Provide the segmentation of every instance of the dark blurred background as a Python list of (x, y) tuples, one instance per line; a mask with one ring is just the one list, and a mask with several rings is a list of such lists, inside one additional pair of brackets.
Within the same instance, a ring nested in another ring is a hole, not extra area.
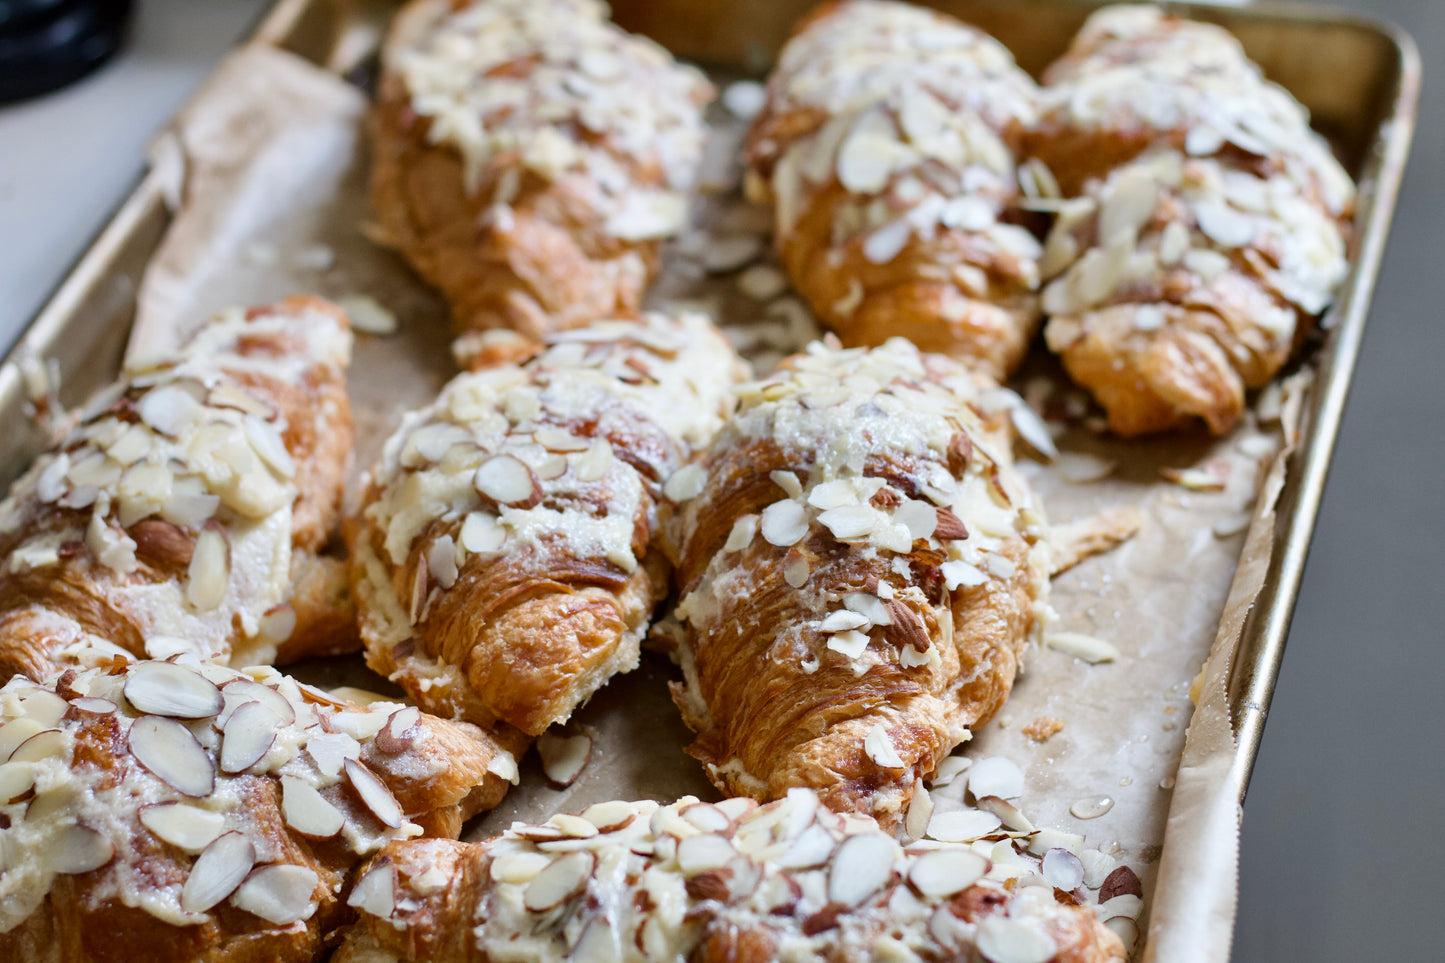
[[(1445, 865), (1445, 722), (1445, 377), (1445, 265), (1445, 0), (1344, 0), (1345, 8), (1393, 20), (1413, 35), (1420, 47), (1427, 77), (1415, 145), (1263, 744), (1245, 811), (1239, 916), (1235, 961), (1445, 960), (1440, 868)], [(59, 33), (0, 50), (32, 61), (23, 83), (37, 83), (71, 68), (46, 66), (47, 44), (72, 39), (83, 52), (74, 73), (90, 73), (66, 89), (0, 109), (0, 343), (8, 345), (137, 177), (148, 138), (265, 8), (261, 0), (138, 0), (121, 54), (101, 65), (128, 2), (101, 0), (79, 15), (68, 0), (0, 0), (0, 33), (22, 34), (20, 16), (67, 18)]]

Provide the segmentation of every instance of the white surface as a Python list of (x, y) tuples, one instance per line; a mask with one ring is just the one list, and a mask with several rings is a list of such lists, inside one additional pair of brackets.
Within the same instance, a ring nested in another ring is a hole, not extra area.
[(0, 352), (9, 346), (141, 174), (147, 142), (263, 10), (263, 0), (139, 0), (127, 45), (114, 60), (75, 85), (37, 99), (0, 108), (0, 291)]

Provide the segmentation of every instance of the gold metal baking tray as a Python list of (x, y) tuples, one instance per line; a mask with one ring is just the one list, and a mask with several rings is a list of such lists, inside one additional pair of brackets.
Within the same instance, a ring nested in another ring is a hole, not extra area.
[[(1420, 82), (1419, 56), (1407, 35), (1379, 21), (1304, 5), (1261, 4), (1243, 9), (1171, 3), (1188, 16), (1220, 23), (1240, 38), (1252, 58), (1307, 106), (1360, 185), (1352, 271), (1323, 324), (1327, 335), (1308, 361), (1316, 375), (1304, 398), (1300, 432), (1272, 514), (1258, 514), (1252, 536), (1270, 545), (1262, 587), (1214, 646), (1229, 664), (1227, 707), (1236, 747), (1228, 778), (1233, 795), (1242, 802), (1264, 725), (1412, 135)], [(30, 413), (24, 372), (40, 359), (54, 359), (61, 377), (61, 402), (74, 405), (115, 377), (133, 318), (139, 282), (171, 219), (163, 175), (147, 173), (28, 327), (0, 370), (0, 480), (9, 483), (47, 440)], [(712, 66), (758, 75), (765, 70), (791, 25), (816, 0), (612, 0), (620, 24), (648, 34), (681, 56)], [(257, 28), (251, 42), (277, 46), (341, 76), (367, 76), (370, 72), (381, 29), (395, 4), (374, 0), (279, 0)], [(933, 4), (991, 32), (1014, 52), (1022, 66), (1036, 73), (1062, 51), (1091, 8), (1068, 0), (946, 0)]]

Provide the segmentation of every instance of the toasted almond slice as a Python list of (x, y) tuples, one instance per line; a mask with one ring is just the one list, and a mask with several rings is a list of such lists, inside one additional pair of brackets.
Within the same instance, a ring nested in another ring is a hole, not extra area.
[(55, 873), (72, 875), (89, 872), (108, 864), (114, 855), (114, 845), (109, 839), (92, 829), (79, 825), (72, 825), (63, 830), (48, 852), (51, 867)]
[(1068, 850), (1055, 848), (1048, 850), (1044, 855), (1041, 862), (1041, 872), (1045, 880), (1057, 889), (1070, 892), (1082, 885), (1084, 877), (1084, 868), (1080, 859)]
[(997, 796), (988, 795), (978, 798), (977, 805), (980, 810), (991, 812), (999, 817), (1004, 827), (1015, 832), (1028, 833), (1034, 832), (1035, 828), (1031, 821), (1013, 804)]
[(777, 862), (780, 868), (787, 870), (808, 869), (822, 865), (831, 857), (837, 844), (831, 833), (821, 826), (816, 824), (807, 827), (800, 832)]
[(192, 669), (176, 663), (149, 661), (135, 664), (128, 669), (124, 686), (125, 698), (140, 712), (180, 719), (199, 719), (214, 716), (222, 710), (224, 704), (220, 691), (214, 684)]
[(417, 736), (416, 727), (420, 720), (420, 709), (414, 706), (408, 706), (393, 712), (388, 718), (386, 724), (374, 737), (374, 744), (379, 751), (388, 754), (396, 754), (404, 751), (410, 747)]
[(314, 870), (302, 866), (285, 864), (263, 866), (250, 875), (233, 894), (231, 901), (235, 906), (279, 926), (283, 926), (309, 918), (317, 909), (318, 901), (314, 898), (319, 879)]
[(544, 912), (557, 906), (582, 892), (595, 869), (596, 858), (591, 852), (577, 851), (560, 856), (538, 874), (528, 885), (523, 897), (524, 907), (533, 912)]
[(383, 859), (364, 875), (353, 889), (347, 901), (347, 905), (382, 919), (390, 919), (395, 908), (396, 869), (388, 860)]
[(703, 833), (680, 840), (676, 855), (679, 866), (684, 874), (689, 876), (708, 870), (724, 866), (737, 855), (737, 851), (726, 837), (712, 833)]
[(496, 455), (484, 462), (476, 471), (474, 483), (478, 491), (500, 504), (515, 507), (530, 508), (541, 500), (540, 488), (530, 468), (520, 460), (510, 455)]
[(906, 764), (898, 754), (886, 730), (880, 725), (875, 725), (868, 732), (863, 741), (864, 754), (876, 765), (885, 769), (902, 769)]
[(210, 611), (216, 608), (224, 601), (229, 585), (229, 549), (224, 535), (218, 527), (207, 527), (198, 535), (189, 567), (186, 591), (188, 601), (199, 611)]
[(329, 838), (340, 832), (344, 824), (344, 817), (308, 780), (291, 775), (281, 777), (282, 799), (282, 812), (288, 826), (304, 835), (321, 838)]
[(978, 799), (988, 796), (996, 796), (1002, 798), (1014, 798), (1022, 795), (1024, 786), (1024, 775), (1018, 765), (1005, 757), (988, 757), (977, 761), (970, 767), (968, 779), (968, 790)]
[(373, 772), (360, 762), (347, 758), (343, 763), (345, 774), (367, 808), (385, 825), (393, 829), (401, 827), (405, 819), (402, 809), (389, 788)]
[(46, 729), (32, 736), (15, 749), (8, 760), (13, 763), (28, 762), (41, 762), (49, 758), (62, 755), (69, 746), (64, 733), (58, 729)]
[(549, 782), (556, 788), (566, 788), (579, 776), (590, 757), (593, 743), (592, 738), (584, 733), (570, 736), (548, 730), (538, 738), (537, 746), (544, 773)]
[(865, 832), (845, 838), (833, 859), (828, 874), (828, 899), (847, 907), (858, 906), (881, 888), (891, 876), (898, 846), (891, 838), (876, 832)]
[(30, 791), (35, 785), (35, 768), (33, 764), (18, 762), (7, 762), (0, 765), (0, 805), (9, 805)]
[(277, 729), (280, 723), (270, 706), (261, 702), (245, 702), (235, 710), (225, 724), (219, 758), (221, 771), (228, 773), (239, 773), (257, 764), (266, 754), (274, 743)]
[[(279, 721), (280, 725), (292, 725), (296, 720), (295, 710), (290, 701), (275, 688), (247, 679), (238, 679), (227, 683), (222, 688), (223, 694), (229, 699), (234, 696), (239, 696), (242, 700), (259, 702), (266, 706)], [(223, 724), (227, 719), (222, 719)]]
[(589, 807), (580, 814), (582, 818), (594, 825), (599, 833), (604, 834), (617, 831), (628, 826), (637, 816), (631, 804), (625, 801), (615, 800), (595, 804)]
[(989, 860), (968, 848), (958, 848), (927, 852), (915, 859), (909, 870), (909, 880), (922, 896), (935, 898), (951, 896), (962, 891), (977, 882), (989, 870)]
[(169, 718), (148, 715), (140, 718), (132, 725), (128, 737), (130, 751), (137, 761), (154, 775), (178, 792), (191, 797), (205, 797), (215, 789), (215, 768), (210, 756), (185, 726)]
[(969, 842), (996, 831), (1001, 825), (1001, 821), (996, 814), (979, 810), (958, 810), (947, 812), (935, 812), (928, 825), (927, 837), (944, 842)]
[(239, 832), (229, 832), (220, 836), (206, 847), (195, 862), (181, 892), (180, 902), (183, 910), (192, 913), (204, 913), (231, 895), (248, 875), (255, 863), (255, 849), (251, 842)]
[(1040, 925), (1001, 916), (990, 916), (979, 923), (976, 940), (977, 949), (992, 963), (1044, 963), (1054, 957), (1058, 949), (1053, 939)]
[(225, 831), (226, 820), (222, 814), (183, 803), (160, 803), (142, 807), (139, 812), (139, 819), (143, 826), (160, 839), (190, 854), (198, 854)]
[(930, 792), (920, 783), (915, 783), (913, 794), (909, 801), (904, 823), (905, 836), (909, 840), (921, 839), (925, 834), (934, 810), (934, 805)]

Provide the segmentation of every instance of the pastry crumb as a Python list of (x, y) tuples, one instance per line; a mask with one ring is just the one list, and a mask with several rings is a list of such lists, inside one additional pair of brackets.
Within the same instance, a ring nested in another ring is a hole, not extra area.
[(1042, 743), (1064, 728), (1066, 724), (1064, 720), (1054, 716), (1040, 715), (1021, 730), (1029, 738), (1035, 742)]

